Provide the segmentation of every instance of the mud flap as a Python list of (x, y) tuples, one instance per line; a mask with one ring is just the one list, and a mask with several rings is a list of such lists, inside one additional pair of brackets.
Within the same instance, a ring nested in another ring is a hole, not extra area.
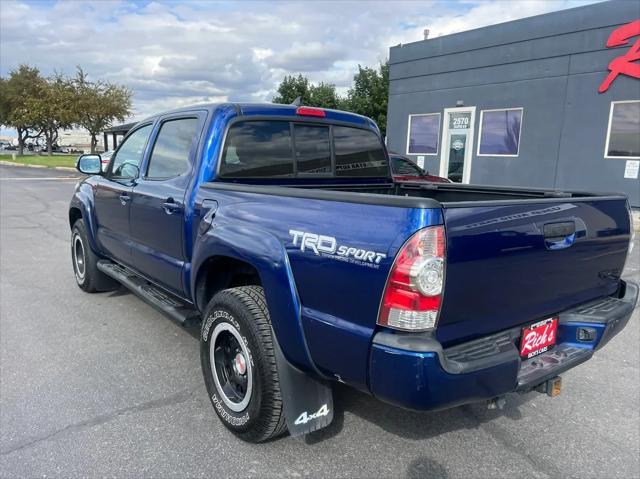
[(286, 422), (291, 436), (300, 436), (328, 426), (333, 421), (333, 400), (331, 386), (326, 382), (301, 371), (291, 364), (284, 356), (274, 334), (274, 347)]

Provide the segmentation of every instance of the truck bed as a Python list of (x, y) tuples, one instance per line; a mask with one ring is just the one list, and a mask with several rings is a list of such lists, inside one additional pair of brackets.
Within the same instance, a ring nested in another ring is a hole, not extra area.
[[(625, 195), (559, 191), (538, 189), (451, 184), (406, 185), (394, 184), (350, 185), (346, 184), (260, 185), (215, 182), (202, 185), (207, 188), (232, 192), (247, 201), (247, 195), (257, 194), (254, 201), (267, 201), (263, 195), (412, 209), (429, 209), (440, 214), (446, 230), (446, 275), (443, 304), (437, 329), (437, 338), (446, 346), (469, 340), (549, 316), (593, 299), (613, 294), (619, 286), (619, 279), (626, 259), (630, 226)], [(320, 234), (336, 234), (332, 220), (344, 207), (326, 205), (326, 222), (319, 222), (316, 228)], [(571, 225), (571, 232), (550, 234), (557, 226)], [(392, 259), (401, 243), (394, 243), (386, 253)], [(384, 228), (385, 215), (375, 208), (380, 228)], [(371, 297), (379, 301), (383, 291), (371, 291)], [(305, 203), (292, 201), (304, 210), (294, 216), (304, 216)], [(374, 326), (375, 316), (363, 322)], [(568, 237), (572, 244), (564, 244)]]

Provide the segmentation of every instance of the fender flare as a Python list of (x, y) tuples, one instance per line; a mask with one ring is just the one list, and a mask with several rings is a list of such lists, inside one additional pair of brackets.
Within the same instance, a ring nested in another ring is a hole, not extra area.
[(313, 362), (306, 341), (301, 318), (301, 305), (286, 249), (277, 237), (265, 230), (244, 225), (225, 224), (212, 226), (203, 236), (199, 237), (194, 248), (190, 291), (196, 291), (196, 283), (207, 260), (213, 257), (229, 257), (252, 265), (258, 273), (264, 290), (271, 319), (273, 331), (286, 359), (302, 369), (315, 372), (319, 376), (324, 377)]
[(95, 221), (93, 204), (94, 204), (93, 190), (91, 186), (85, 183), (81, 183), (77, 188), (71, 200), (69, 208), (69, 213), (73, 209), (79, 209), (87, 227), (88, 240), (91, 248), (95, 253), (100, 254), (100, 250), (95, 235)]

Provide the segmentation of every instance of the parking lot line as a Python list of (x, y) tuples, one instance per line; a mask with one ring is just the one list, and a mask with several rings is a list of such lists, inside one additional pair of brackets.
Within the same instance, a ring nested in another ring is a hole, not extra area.
[(53, 180), (79, 180), (81, 177), (35, 177), (31, 178), (23, 177), (0, 177), (0, 180), (9, 181), (9, 180), (14, 181), (41, 181), (46, 180), (44, 181)]

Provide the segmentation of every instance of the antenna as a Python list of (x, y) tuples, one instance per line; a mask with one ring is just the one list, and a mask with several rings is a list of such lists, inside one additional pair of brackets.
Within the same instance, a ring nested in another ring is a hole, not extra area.
[(290, 104), (297, 107), (298, 107), (302, 105), (302, 101), (301, 96), (299, 96)]

